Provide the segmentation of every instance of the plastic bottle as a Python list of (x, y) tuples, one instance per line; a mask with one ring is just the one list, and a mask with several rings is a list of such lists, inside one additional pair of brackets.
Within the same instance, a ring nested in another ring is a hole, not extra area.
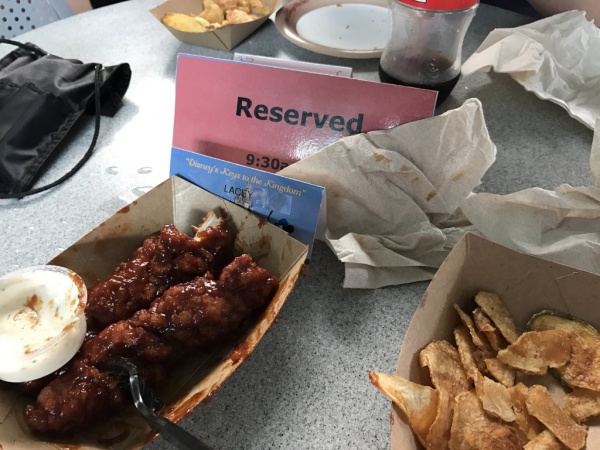
[(479, 0), (389, 0), (390, 34), (380, 60), (379, 73), (382, 82), (434, 90), (438, 91), (437, 103), (438, 105), (446, 99), (458, 81), (462, 64), (462, 48), (465, 34), (474, 16), (479, 3)]

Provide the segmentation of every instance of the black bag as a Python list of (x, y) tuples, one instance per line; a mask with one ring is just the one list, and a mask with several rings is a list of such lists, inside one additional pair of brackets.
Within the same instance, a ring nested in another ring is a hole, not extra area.
[[(90, 158), (97, 141), (100, 128), (100, 115), (113, 116), (121, 106), (131, 78), (131, 70), (127, 63), (106, 67), (96, 63), (83, 63), (77, 60), (61, 58), (47, 53), (33, 44), (0, 39), (0, 44), (10, 44), (19, 47), (0, 59), (0, 199), (19, 198), (41, 192), (53, 187), (70, 177)], [(44, 186), (29, 190), (47, 166), (51, 155), (58, 149), (61, 142), (84, 112), (95, 114), (95, 128), (90, 146), (80, 161), (63, 176)]]

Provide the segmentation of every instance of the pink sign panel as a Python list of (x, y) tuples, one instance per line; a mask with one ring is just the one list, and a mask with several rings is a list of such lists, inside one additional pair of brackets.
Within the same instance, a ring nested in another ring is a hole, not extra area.
[(312, 154), (329, 144), (349, 135), (390, 128), (408, 122), (428, 117), (433, 114), (437, 93), (432, 91), (348, 78), (271, 67), (233, 61), (181, 54), (178, 58), (177, 70), (173, 146), (186, 150), (271, 172), (275, 172), (296, 161)]

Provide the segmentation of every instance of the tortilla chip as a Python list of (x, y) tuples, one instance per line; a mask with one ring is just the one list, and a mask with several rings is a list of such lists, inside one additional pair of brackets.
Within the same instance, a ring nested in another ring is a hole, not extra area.
[(565, 409), (578, 421), (582, 422), (592, 417), (599, 416), (600, 414), (600, 392), (597, 392), (581, 388), (574, 388), (573, 391), (565, 396), (564, 400)]
[(535, 385), (528, 388), (526, 399), (526, 404), (528, 412), (535, 417), (551, 431), (556, 437), (561, 442), (568, 448), (572, 450), (579, 450), (585, 446), (588, 428), (575, 422), (570, 415), (560, 408), (553, 399), (547, 389), (540, 385)]
[(515, 342), (511, 344), (505, 349), (499, 351), (496, 358), (513, 368), (530, 375), (545, 375), (549, 367), (554, 368), (559, 368), (565, 366), (569, 360), (571, 355), (571, 345), (568, 333), (561, 329), (554, 329), (552, 330), (524, 332)]
[(369, 372), (369, 377), (372, 384), (376, 387), (394, 403), (404, 414), (409, 424), (419, 440), (424, 445), (426, 445), (426, 437), (429, 430), (436, 417), (438, 409), (438, 392), (430, 387), (417, 384), (395, 375), (373, 372)]
[(500, 297), (496, 294), (488, 292), (480, 292), (475, 297), (475, 301), (477, 304), (496, 326), (500, 332), (509, 343), (512, 343), (516, 341), (519, 335), (517, 331), (516, 326), (506, 306)]

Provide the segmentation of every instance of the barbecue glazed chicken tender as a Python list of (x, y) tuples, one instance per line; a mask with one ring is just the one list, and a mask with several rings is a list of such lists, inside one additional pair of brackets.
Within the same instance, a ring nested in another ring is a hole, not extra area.
[(173, 225), (164, 225), (159, 235), (147, 238), (141, 247), (137, 249), (129, 260), (120, 264), (105, 281), (97, 283), (89, 292), (86, 313), (88, 330), (97, 331), (116, 321), (128, 318), (137, 310), (145, 308), (168, 288), (177, 284), (189, 281), (197, 276), (209, 273), (218, 276), (224, 265), (232, 259), (233, 233), (229, 230), (225, 221), (221, 220), (218, 224), (198, 231), (193, 238), (181, 232)]
[(109, 415), (124, 404), (125, 398), (116, 382), (102, 369), (102, 363), (122, 356), (136, 364), (143, 379), (151, 385), (155, 385), (164, 379), (168, 369), (192, 352), (220, 344), (236, 336), (247, 322), (255, 317), (266, 307), (278, 288), (278, 280), (256, 264), (249, 255), (241, 255), (224, 268), (217, 280), (209, 274), (169, 288), (146, 309), (139, 310), (130, 318), (110, 325), (84, 343), (80, 353), (64, 372), (42, 389), (35, 404), (27, 405), (25, 413), (27, 424), (35, 431), (45, 433), (69, 433)]

